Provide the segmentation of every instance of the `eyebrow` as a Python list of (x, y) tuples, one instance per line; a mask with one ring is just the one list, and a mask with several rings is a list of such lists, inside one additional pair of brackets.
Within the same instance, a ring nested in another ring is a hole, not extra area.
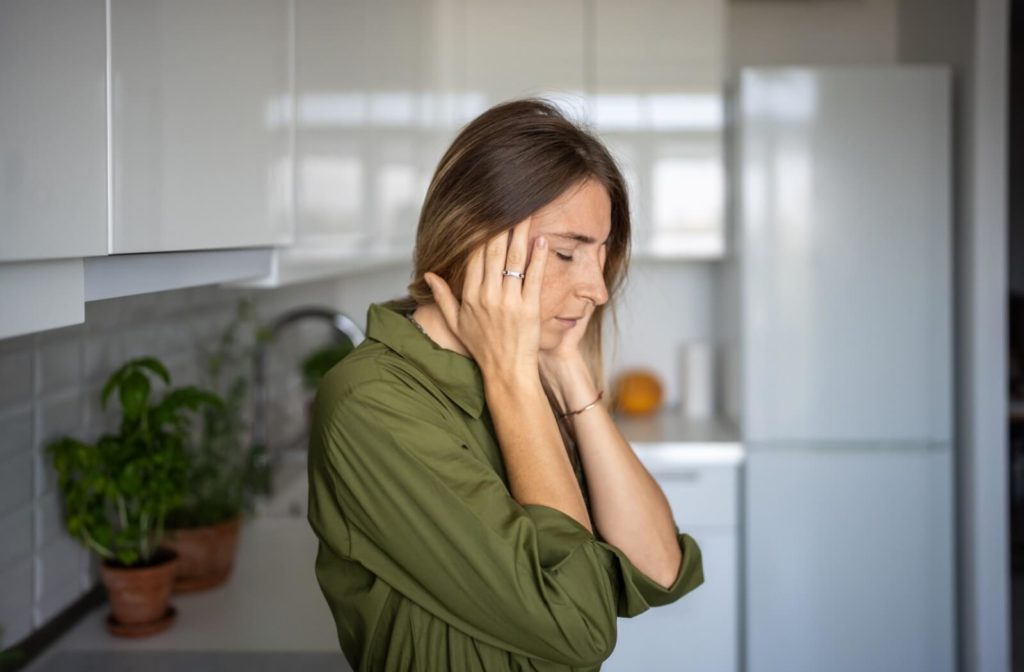
[[(597, 243), (596, 238), (577, 232), (567, 232), (563, 233), (555, 232), (555, 233), (547, 234), (585, 243)], [(610, 238), (610, 234), (608, 238), (602, 244), (607, 243)]]

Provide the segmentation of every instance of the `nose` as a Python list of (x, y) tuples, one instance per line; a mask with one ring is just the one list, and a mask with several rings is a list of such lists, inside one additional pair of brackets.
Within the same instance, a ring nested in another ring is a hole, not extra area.
[(602, 265), (594, 262), (585, 264), (586, 268), (582, 270), (577, 282), (577, 295), (592, 302), (597, 306), (605, 304), (608, 300), (608, 294), (603, 272)]

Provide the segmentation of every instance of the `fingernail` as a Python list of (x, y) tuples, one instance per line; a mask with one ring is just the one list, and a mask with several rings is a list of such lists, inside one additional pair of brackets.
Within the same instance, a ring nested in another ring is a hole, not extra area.
[(542, 236), (538, 238), (538, 247), (543, 248), (545, 248), (547, 243), (546, 239)]

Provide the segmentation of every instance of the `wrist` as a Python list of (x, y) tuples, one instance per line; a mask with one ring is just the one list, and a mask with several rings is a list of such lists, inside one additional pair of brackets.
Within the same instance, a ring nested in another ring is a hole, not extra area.
[(527, 370), (521, 367), (514, 368), (490, 368), (482, 371), (485, 390), (490, 389), (505, 392), (519, 392), (538, 389), (543, 392), (540, 377), (537, 369)]
[(563, 359), (552, 359), (545, 361), (542, 367), (546, 379), (559, 400), (565, 412), (570, 412), (592, 402), (598, 393), (597, 389), (584, 359), (580, 356)]

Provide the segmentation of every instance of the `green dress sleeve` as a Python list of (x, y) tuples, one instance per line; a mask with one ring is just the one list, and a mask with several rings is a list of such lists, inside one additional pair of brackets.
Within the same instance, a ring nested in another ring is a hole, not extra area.
[[(357, 561), (413, 602), (474, 638), (512, 652), (578, 667), (595, 666), (608, 657), (616, 646), (616, 616), (634, 616), (650, 608), (674, 601), (703, 582), (700, 549), (690, 535), (677, 533), (683, 559), (675, 583), (666, 589), (639, 571), (616, 546), (597, 540), (581, 523), (557, 509), (537, 504), (519, 505), (493, 468), (465, 444), (439, 402), (400, 381), (382, 380), (361, 383), (318, 409), (314, 425), (322, 455), (314, 457), (330, 490), (341, 525), (320, 521), (318, 534), (335, 536), (327, 541), (340, 555)], [(318, 516), (327, 516), (321, 502)]]

